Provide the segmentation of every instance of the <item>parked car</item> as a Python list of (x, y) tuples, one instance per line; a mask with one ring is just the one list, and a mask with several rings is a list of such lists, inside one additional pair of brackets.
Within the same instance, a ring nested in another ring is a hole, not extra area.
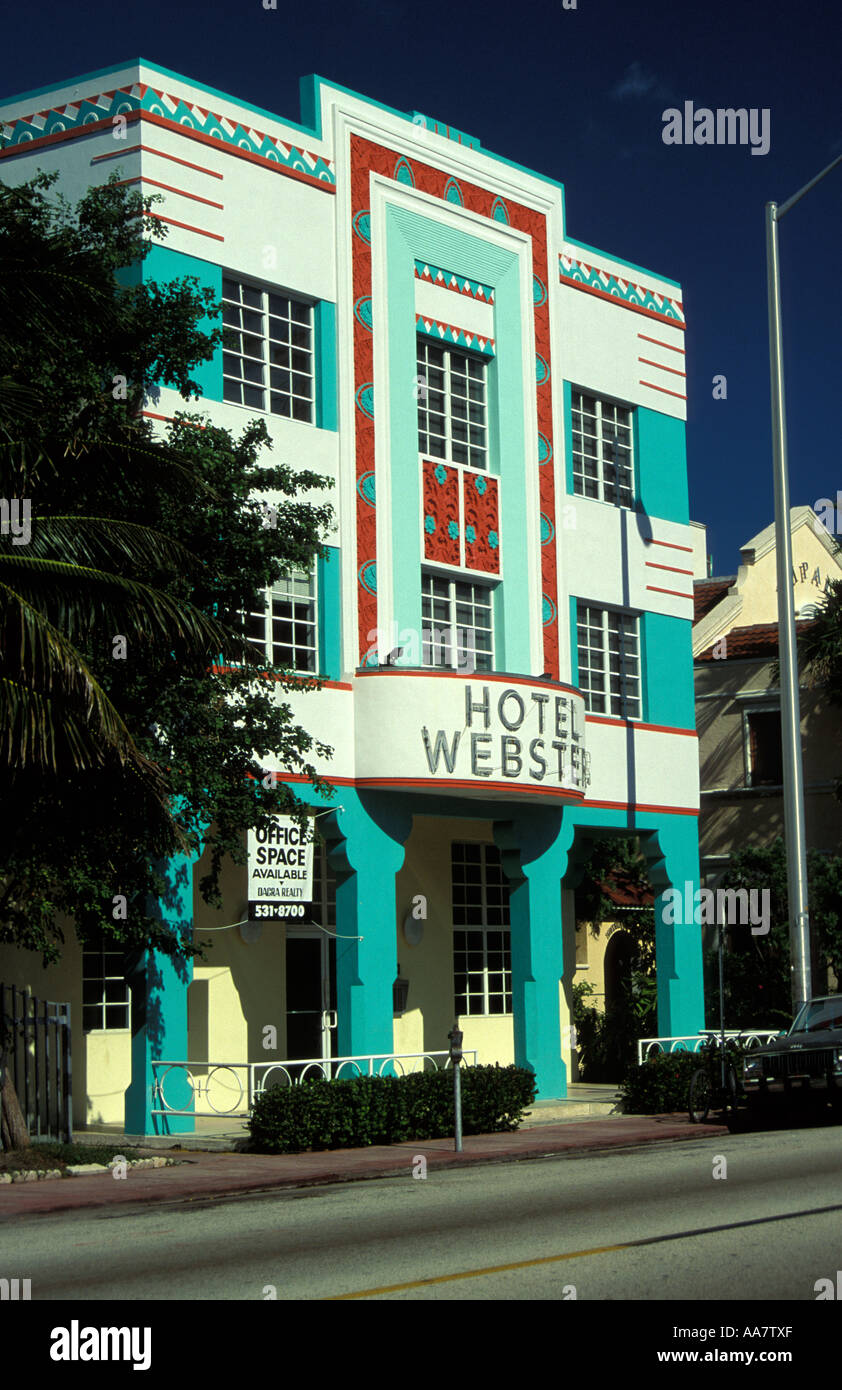
[(788, 1102), (811, 1101), (822, 1104), (831, 1103), (842, 1119), (842, 993), (812, 999), (802, 1006), (788, 1031), (763, 1046), (751, 1050), (744, 1056), (742, 1084), (749, 1111), (759, 1111), (766, 1107)]

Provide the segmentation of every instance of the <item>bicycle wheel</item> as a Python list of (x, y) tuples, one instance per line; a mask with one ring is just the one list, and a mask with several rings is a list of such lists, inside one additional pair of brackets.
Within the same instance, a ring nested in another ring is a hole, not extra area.
[(706, 1068), (700, 1068), (694, 1072), (690, 1083), (688, 1109), (690, 1121), (694, 1123), (704, 1123), (708, 1116), (713, 1102), (713, 1087), (709, 1072)]

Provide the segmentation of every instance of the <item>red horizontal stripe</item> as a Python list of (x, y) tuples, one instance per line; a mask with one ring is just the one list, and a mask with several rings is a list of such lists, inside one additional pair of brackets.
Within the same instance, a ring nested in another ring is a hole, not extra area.
[[(335, 194), (336, 186), (305, 172), (289, 168), (280, 162), (273, 161), (263, 156), (220, 141), (203, 133), (181, 125), (174, 121), (147, 111), (141, 111), (137, 113), (143, 121), (147, 121), (173, 131), (225, 153), (259, 165), (275, 172), (307, 183), (325, 192)], [(127, 119), (132, 120), (130, 114)]]
[(645, 563), (646, 567), (650, 567), (672, 572), (688, 575), (692, 577), (693, 571), (676, 567), (665, 565), (647, 561)]
[(658, 545), (683, 551), (692, 555), (693, 551), (691, 547), (652, 538), (650, 538), (646, 543), (653, 545)]
[(225, 205), (150, 178), (144, 175), (117, 181), (117, 186), (124, 185), (132, 185), (140, 183), (151, 185), (223, 211)]
[(220, 242), (224, 242), (224, 236), (210, 232), (154, 212), (149, 212), (147, 215), (168, 225), (178, 227)]
[(697, 731), (668, 726), (664, 726), (605, 716), (586, 714), (586, 723), (604, 724), (649, 731), (658, 732), (698, 738)]
[[(195, 130), (190, 129), (169, 119), (144, 110), (137, 110), (123, 114), (128, 125), (138, 121), (148, 122), (214, 148), (220, 152), (252, 162), (279, 174), (304, 182), (326, 193), (336, 194), (336, 186), (305, 172), (293, 169), (252, 152), (222, 142)], [(53, 134), (0, 150), (0, 159), (26, 154), (51, 144), (113, 129), (111, 117), (73, 129)]]
[[(173, 421), (175, 417), (171, 417), (161, 414), (143, 409), (138, 413), (143, 417), (153, 419), (169, 422)], [(197, 422), (187, 421), (195, 427), (205, 430), (206, 426)]]
[(698, 817), (700, 813), (698, 808), (688, 808), (664, 805), (637, 803), (629, 803), (588, 799), (585, 804), (586, 807), (613, 809), (625, 811), (629, 810), (642, 813), (662, 813)]
[[(291, 674), (279, 674), (275, 672), (263, 671), (258, 674), (280, 681), (282, 680), (292, 685), (307, 689), (312, 689), (317, 691), (322, 688), (338, 689), (352, 691), (353, 687), (349, 683), (339, 682), (323, 679), (316, 683), (316, 678)], [(243, 668), (227, 665), (215, 665), (210, 668), (215, 674), (225, 674)]]
[(554, 681), (543, 681), (536, 678), (522, 676), (515, 674), (446, 671), (438, 669), (417, 669), (391, 667), (386, 669), (368, 669), (355, 672), (356, 679), (374, 676), (403, 677), (426, 677), (466, 680), (482, 683), (491, 681), (532, 686), (544, 689), (562, 690), (577, 695), (582, 695), (579, 690), (569, 685)]
[(677, 369), (672, 369), (652, 360), (638, 357), (638, 361), (647, 365), (652, 365), (661, 370), (686, 378), (686, 373)]
[(601, 297), (617, 306), (648, 317), (664, 322), (677, 329), (685, 331), (685, 324), (657, 311), (651, 310), (638, 305), (631, 304), (607, 292), (560, 275), (560, 282), (565, 286)]
[(371, 788), (380, 787), (408, 787), (438, 791), (451, 787), (462, 790), (469, 789), (488, 791), (527, 791), (531, 794), (549, 796), (571, 800), (584, 800), (584, 793), (567, 788), (546, 787), (539, 785), (513, 781), (493, 782), (482, 779), (472, 780), (450, 778), (452, 777), (423, 779), (374, 777), (374, 778), (356, 778), (354, 786)]
[(687, 397), (684, 394), (670, 391), (666, 388), (661, 387), (646, 381), (640, 378), (639, 384), (643, 385), (682, 400), (686, 401)]
[(678, 597), (692, 601), (694, 596), (655, 586), (647, 585), (646, 587), (648, 591), (656, 592)]
[(686, 355), (686, 350), (682, 347), (677, 347), (638, 332), (638, 338), (661, 346), (681, 355)]
[(208, 175), (222, 181), (223, 175), (217, 172), (164, 152), (141, 143), (125, 150), (92, 157), (91, 163), (95, 163), (121, 157), (123, 153), (127, 154), (142, 151), (170, 161)]

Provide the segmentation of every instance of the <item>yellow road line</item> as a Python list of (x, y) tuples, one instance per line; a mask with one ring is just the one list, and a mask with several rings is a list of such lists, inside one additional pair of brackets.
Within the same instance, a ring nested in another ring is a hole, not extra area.
[(522, 1261), (439, 1276), (419, 1280), (328, 1297), (323, 1301), (342, 1301), (377, 1296), (383, 1294), (435, 1285), (458, 1280), (469, 1279), (594, 1255), (619, 1251), (630, 1247), (627, 1243), (582, 1250), (546, 1257), (540, 1257)]

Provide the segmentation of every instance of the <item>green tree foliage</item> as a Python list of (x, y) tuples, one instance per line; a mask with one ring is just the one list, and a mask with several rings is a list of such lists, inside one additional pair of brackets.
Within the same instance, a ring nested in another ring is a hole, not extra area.
[[(168, 952), (189, 949), (147, 910), (163, 888), (158, 862), (196, 844), (203, 828), (212, 851), (200, 888), (206, 902), (219, 905), (219, 871), (225, 853), (244, 863), (246, 829), (302, 807), (287, 787), (263, 783), (261, 760), (269, 756), (326, 792), (310, 761), (331, 751), (295, 724), (283, 695), (301, 681), (253, 659), (243, 640), (241, 612), (290, 565), (308, 565), (320, 550), (333, 511), (302, 499), (330, 482), (292, 464), (266, 462), (269, 438), (263, 421), (250, 422), (238, 439), (199, 416), (179, 415), (162, 442), (137, 412), (159, 383), (174, 387), (186, 401), (198, 392), (191, 373), (212, 356), (220, 334), (206, 323), (219, 313), (211, 295), (188, 277), (166, 285), (142, 284), (138, 268), (160, 226), (145, 203), (112, 180), (71, 207), (49, 193), (55, 176), (41, 175), (16, 189), (0, 185), (0, 463), (3, 498), (31, 499), (31, 537), (25, 546), (0, 539), (0, 764), (14, 816), (0, 848), (0, 940), (41, 951), (45, 960), (57, 959), (63, 937), (56, 913), (73, 918), (81, 940), (105, 935), (132, 948), (151, 942)], [(255, 492), (272, 495), (277, 525), (269, 526)], [(128, 900), (128, 918), (115, 917), (114, 895)], [(115, 659), (118, 635), (126, 638), (125, 659)]]
[[(783, 1027), (792, 1021), (789, 921), (785, 846), (780, 836), (771, 847), (750, 847), (734, 854), (720, 887), (726, 889), (769, 890), (770, 929), (767, 935), (753, 935), (749, 926), (735, 925), (726, 930), (725, 977), (725, 1026), (730, 1029), (754, 1027)], [(811, 850), (807, 854), (808, 887), (813, 945), (814, 990), (821, 992), (829, 970), (842, 981), (842, 859)], [(711, 1028), (720, 1025), (717, 951), (711, 948), (705, 960), (709, 978), (707, 1023)]]

